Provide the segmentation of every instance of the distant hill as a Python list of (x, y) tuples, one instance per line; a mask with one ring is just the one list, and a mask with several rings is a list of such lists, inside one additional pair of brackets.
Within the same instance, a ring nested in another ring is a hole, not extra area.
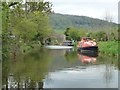
[[(82, 28), (80, 27), (89, 29), (96, 28), (97, 28), (105, 26), (107, 22), (103, 20), (93, 18), (84, 16), (69, 15), (54, 13), (56, 14), (52, 14), (49, 16), (49, 20), (50, 24), (54, 30), (64, 30), (68, 27), (71, 27)], [(118, 24), (113, 23), (110, 25), (115, 26)]]

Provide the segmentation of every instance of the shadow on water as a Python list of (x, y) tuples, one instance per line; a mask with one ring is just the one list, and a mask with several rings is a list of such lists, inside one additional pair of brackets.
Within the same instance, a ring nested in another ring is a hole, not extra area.
[(50, 50), (42, 48), (41, 49), (35, 50), (25, 55), (19, 56), (16, 59), (16, 61), (12, 60), (4, 61), (3, 64), (3, 69), (2, 67), (3, 75), (2, 79), (3, 83), (3, 88), (73, 88), (90, 88), (99, 87), (103, 88), (108, 87), (117, 87), (117, 83), (116, 72), (118, 69), (118, 64), (117, 59), (109, 57), (96, 53), (85, 53), (77, 52), (77, 50), (76, 49), (58, 50)]

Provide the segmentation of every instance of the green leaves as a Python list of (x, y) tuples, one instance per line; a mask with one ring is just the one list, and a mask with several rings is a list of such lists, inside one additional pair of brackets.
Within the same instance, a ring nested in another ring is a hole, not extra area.
[[(51, 13), (52, 7), (51, 9), (52, 5), (50, 2), (43, 1), (45, 0), (41, 0), (37, 2), (27, 2), (26, 1), (25, 6), (26, 11), (31, 12), (37, 11), (41, 12), (45, 14)], [(29, 8), (26, 7), (27, 5)]]
[(37, 34), (35, 38), (37, 40), (41, 40), (39, 41), (43, 42), (43, 39), (48, 36), (51, 32), (51, 29), (48, 22), (48, 17), (40, 12), (39, 11), (35, 11), (35, 12), (31, 14), (29, 18), (31, 18), (29, 19), (37, 25), (37, 26), (36, 30)]
[[(49, 35), (51, 31), (51, 30), (48, 24), (48, 18), (47, 14), (51, 12), (51, 3), (47, 2), (46, 2), (43, 0), (39, 2), (29, 2), (23, 3), (22, 1), (24, 0), (19, 1), (21, 2), (2, 2), (2, 6), (0, 6), (1, 9), (2, 7), (2, 13), (0, 11), (0, 15), (2, 14), (2, 23), (3, 39), (4, 43), (3, 47), (4, 51), (14, 51), (10, 48), (15, 46), (12, 46), (13, 40), (14, 39), (15, 43), (14, 41), (15, 44), (21, 44), (18, 42), (21, 42), (27, 46), (28, 44), (32, 43), (33, 38), (37, 35), (39, 38), (40, 39), (36, 38), (33, 40), (43, 42), (43, 39)], [(2, 52), (7, 55), (4, 56), (8, 56), (7, 52)], [(12, 37), (13, 35), (13, 38), (10, 38)]]
[(82, 28), (78, 29), (74, 28), (67, 28), (64, 34), (65, 34), (67, 38), (65, 39), (69, 40), (73, 39), (76, 40), (80, 40), (80, 37), (85, 36), (86, 36), (86, 30)]
[(19, 36), (25, 40), (26, 42), (26, 40), (30, 40), (32, 38), (36, 35), (36, 31), (37, 25), (33, 22), (32, 22), (28, 19), (22, 19), (21, 22), (18, 23), (15, 27), (15, 28), (13, 32), (14, 34)]

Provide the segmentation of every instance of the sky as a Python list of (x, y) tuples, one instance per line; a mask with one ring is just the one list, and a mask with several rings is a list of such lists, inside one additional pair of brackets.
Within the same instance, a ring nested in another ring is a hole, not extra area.
[(111, 17), (112, 17), (112, 21), (118, 23), (118, 3), (120, 0), (46, 0), (52, 2), (53, 6), (52, 8), (55, 13), (68, 14), (73, 15), (86, 16), (94, 18), (104, 19), (106, 15), (106, 14)]

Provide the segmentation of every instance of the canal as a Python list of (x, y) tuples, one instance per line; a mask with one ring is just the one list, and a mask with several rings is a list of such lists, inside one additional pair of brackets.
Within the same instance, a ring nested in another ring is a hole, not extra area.
[(19, 55), (16, 59), (13, 59), (7, 60), (3, 62), (2, 74), (2, 87), (4, 88), (8, 87), (9, 88), (118, 88), (118, 63), (117, 58), (113, 58), (99, 53), (93, 56), (89, 54), (83, 53), (82, 54), (78, 52), (74, 49), (60, 50), (53, 50), (42, 48), (34, 50), (31, 52), (23, 55)]

